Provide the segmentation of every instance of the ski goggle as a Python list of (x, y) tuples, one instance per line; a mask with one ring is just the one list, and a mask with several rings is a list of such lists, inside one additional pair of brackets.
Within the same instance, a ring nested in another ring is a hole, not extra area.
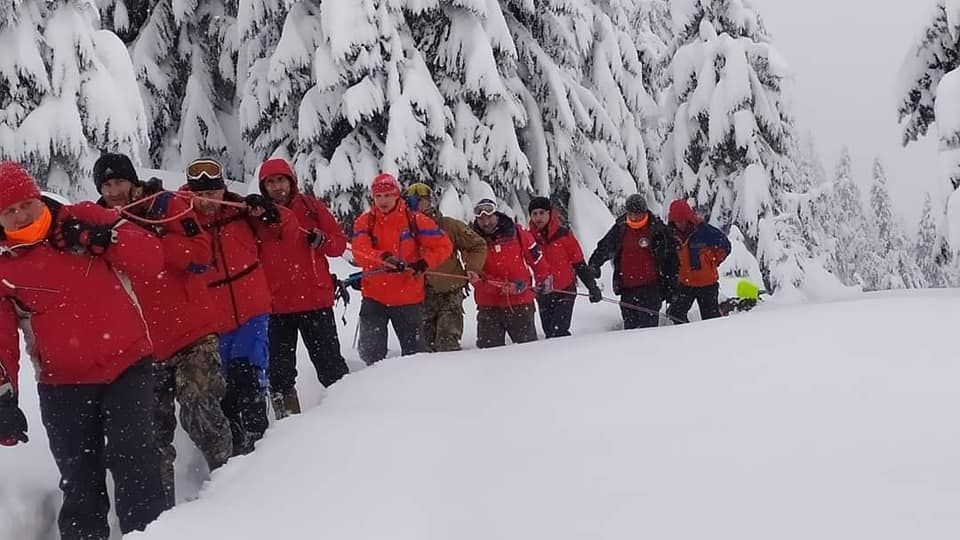
[(209, 179), (221, 179), (223, 176), (222, 167), (216, 160), (200, 159), (193, 162), (187, 167), (186, 175), (188, 180), (199, 180), (205, 177)]
[(474, 213), (476, 217), (487, 216), (493, 215), (497, 211), (497, 206), (495, 202), (487, 200), (483, 200), (474, 207)]

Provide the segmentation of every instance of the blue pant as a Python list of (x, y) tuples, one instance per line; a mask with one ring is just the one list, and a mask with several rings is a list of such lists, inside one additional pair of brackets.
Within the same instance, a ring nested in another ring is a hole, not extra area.
[(269, 314), (264, 314), (252, 318), (236, 329), (220, 336), (220, 351), (222, 362), (221, 368), (225, 376), (230, 365), (241, 363), (247, 363), (255, 368), (263, 390), (268, 389), (269, 347)]
[(234, 455), (247, 454), (253, 450), (254, 443), (262, 437), (268, 425), (266, 414), (266, 392), (268, 387), (269, 347), (268, 333), (269, 315), (264, 314), (253, 318), (235, 330), (220, 336), (221, 368), (226, 379), (227, 387), (222, 403), (223, 412), (229, 420), (232, 434)]

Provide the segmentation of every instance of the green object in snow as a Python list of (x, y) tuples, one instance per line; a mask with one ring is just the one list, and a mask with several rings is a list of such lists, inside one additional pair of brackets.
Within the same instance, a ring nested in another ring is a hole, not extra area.
[(738, 281), (736, 289), (736, 296), (741, 299), (758, 300), (759, 298), (760, 291), (758, 287), (746, 279), (742, 279)]

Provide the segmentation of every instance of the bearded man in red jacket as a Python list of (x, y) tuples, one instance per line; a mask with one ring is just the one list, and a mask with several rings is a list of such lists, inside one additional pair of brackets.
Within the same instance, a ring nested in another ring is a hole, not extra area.
[(157, 401), (155, 411), (155, 428), (162, 459), (164, 488), (169, 506), (175, 504), (175, 480), (174, 469), (176, 450), (173, 443), (177, 424), (175, 400), (180, 404), (181, 425), (204, 456), (211, 471), (221, 466), (232, 456), (232, 436), (229, 423), (220, 405), (227, 387), (222, 375), (217, 334), (218, 313), (207, 287), (206, 273), (210, 270), (211, 242), (209, 235), (200, 229), (197, 216), (183, 195), (163, 191), (159, 178), (147, 183), (141, 182), (131, 160), (126, 155), (106, 153), (94, 165), (93, 182), (103, 197), (97, 203), (108, 208), (126, 207), (126, 218), (158, 238), (163, 248), (163, 272), (132, 282), (154, 346)]
[(274, 410), (278, 419), (301, 412), (296, 387), (296, 351), (298, 332), (301, 336), (321, 384), (327, 388), (349, 372), (341, 352), (334, 312), (334, 282), (327, 259), (341, 256), (346, 249), (347, 238), (334, 217), (323, 202), (316, 198), (300, 192), (295, 174), (286, 160), (275, 158), (264, 161), (259, 170), (260, 192), (278, 205), (291, 210), (299, 226), (298, 241), (292, 243), (275, 239), (264, 239), (261, 244), (263, 267), (271, 288), (272, 306), (269, 328), (270, 356), (270, 384)]
[(153, 414), (154, 392), (152, 345), (144, 322), (125, 282), (160, 273), (163, 262), (160, 242), (141, 228), (121, 220), (119, 213), (89, 202), (65, 206), (42, 196), (31, 175), (19, 163), (0, 162), (0, 416), (0, 444), (9, 445), (27, 441), (27, 420), (17, 404), (20, 351), (18, 326), (23, 322), (32, 332), (31, 356), (36, 366), (41, 416), (48, 435), (50, 448), (61, 475), (62, 505), (58, 519), (61, 538), (109, 538), (106, 469), (110, 469), (115, 482), (116, 510), (123, 533), (143, 529), (165, 509), (158, 450), (154, 439)]

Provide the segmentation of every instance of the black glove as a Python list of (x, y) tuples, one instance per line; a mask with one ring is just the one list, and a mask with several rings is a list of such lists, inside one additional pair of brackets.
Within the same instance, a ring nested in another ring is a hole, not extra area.
[(596, 286), (589, 288), (589, 301), (592, 303), (598, 303), (603, 300), (602, 291)]
[(407, 267), (406, 263), (389, 252), (385, 252), (381, 257), (381, 258), (387, 266), (387, 272), (401, 272), (405, 271)]
[(601, 276), (601, 268), (598, 266), (592, 266), (592, 265), (587, 267), (589, 272), (594, 278), (595, 279), (599, 279)]
[(55, 247), (61, 250), (68, 251), (84, 250), (94, 255), (101, 255), (116, 239), (116, 233), (111, 225), (93, 225), (74, 218), (67, 218), (62, 221), (53, 236), (52, 242)]
[(273, 201), (259, 194), (250, 194), (243, 199), (249, 209), (262, 209), (263, 213), (260, 217), (264, 222), (273, 224), (280, 223), (281, 219), (279, 210)]
[(409, 269), (413, 270), (414, 276), (417, 276), (426, 272), (429, 268), (428, 264), (425, 260), (421, 259), (409, 265)]
[(153, 177), (143, 184), (142, 188), (144, 196), (150, 196), (163, 191), (163, 184), (161, 178)]
[(13, 446), (20, 442), (26, 443), (29, 440), (26, 432), (28, 428), (26, 418), (23, 412), (17, 405), (16, 401), (11, 397), (0, 398), (0, 445), (5, 446)]
[(315, 228), (306, 233), (306, 240), (309, 246), (315, 249), (321, 247), (325, 242), (326, 238), (322, 231)]

